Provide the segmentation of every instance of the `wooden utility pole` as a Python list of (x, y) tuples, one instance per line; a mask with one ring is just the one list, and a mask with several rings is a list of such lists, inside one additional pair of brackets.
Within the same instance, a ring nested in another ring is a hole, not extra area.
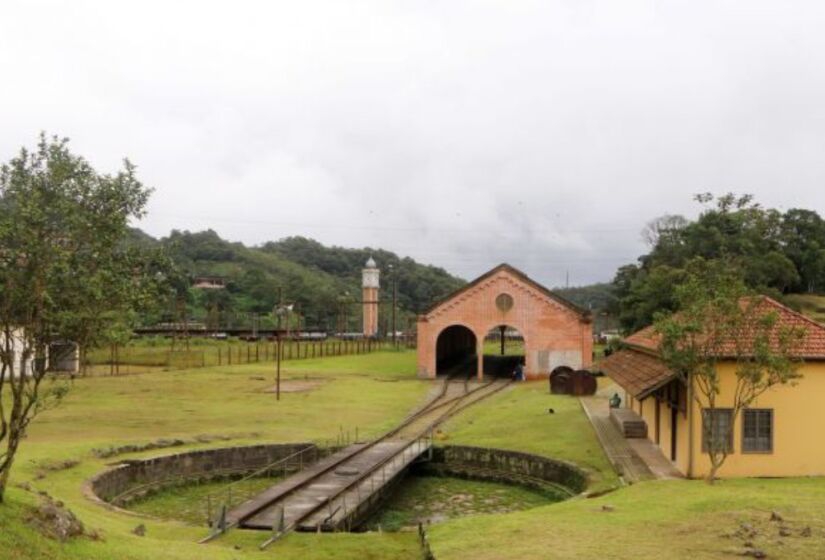
[(282, 351), (281, 328), (281, 317), (283, 313), (283, 294), (282, 287), (278, 286), (278, 303), (275, 310), (277, 322), (276, 337), (277, 344), (276, 367), (276, 401), (280, 401), (280, 387), (281, 367)]
[(392, 330), (393, 328), (392, 337), (393, 345), (394, 349), (397, 349), (397, 334), (396, 317), (397, 295), (397, 282), (394, 274), (393, 276), (393, 282), (392, 305)]
[(282, 348), (280, 332), (277, 332), (276, 336), (277, 344), (276, 374), (276, 401), (280, 401), (280, 384), (281, 360)]

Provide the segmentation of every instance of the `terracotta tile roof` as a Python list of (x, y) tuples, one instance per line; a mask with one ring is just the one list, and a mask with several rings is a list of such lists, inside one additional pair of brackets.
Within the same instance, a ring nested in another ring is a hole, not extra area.
[[(797, 312), (766, 296), (760, 296), (759, 308), (764, 308), (765, 313), (776, 312), (778, 316), (778, 326), (800, 329), (804, 332), (804, 336), (798, 347), (794, 352), (795, 356), (804, 359), (825, 360), (825, 326)], [(657, 353), (660, 339), (660, 335), (656, 333), (653, 326), (649, 326), (624, 339), (625, 344), (631, 347), (639, 348)], [(736, 352), (732, 350), (728, 353), (723, 351), (722, 355), (732, 355)], [(746, 305), (749, 300), (743, 300), (742, 305)]]
[(599, 362), (599, 369), (636, 398), (641, 399), (647, 396), (652, 392), (672, 380), (675, 376), (658, 357), (649, 353), (631, 349), (622, 349)]
[(653, 326), (651, 325), (640, 330), (625, 338), (623, 341), (626, 345), (642, 348), (656, 352), (658, 349), (660, 339), (660, 335), (656, 332)]

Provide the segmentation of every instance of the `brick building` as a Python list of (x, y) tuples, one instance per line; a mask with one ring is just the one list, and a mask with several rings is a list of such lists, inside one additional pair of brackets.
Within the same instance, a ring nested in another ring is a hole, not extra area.
[(432, 378), (444, 371), (447, 364), (462, 358), (474, 360), (478, 378), (484, 375), (484, 341), (489, 332), (505, 327), (507, 331), (516, 330), (523, 336), (525, 371), (528, 378), (547, 377), (556, 367), (563, 366), (578, 369), (590, 367), (592, 359), (592, 321), (589, 313), (547, 289), (510, 265), (501, 264), (431, 307), (418, 318), (418, 376)]

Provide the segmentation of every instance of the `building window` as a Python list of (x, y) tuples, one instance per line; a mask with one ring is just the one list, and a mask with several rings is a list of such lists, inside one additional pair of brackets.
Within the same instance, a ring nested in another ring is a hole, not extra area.
[(746, 409), (743, 413), (743, 428), (742, 451), (753, 453), (769, 453), (773, 451), (773, 409)]
[(732, 409), (703, 409), (702, 451), (706, 453), (712, 450), (721, 453), (731, 453), (733, 448)]

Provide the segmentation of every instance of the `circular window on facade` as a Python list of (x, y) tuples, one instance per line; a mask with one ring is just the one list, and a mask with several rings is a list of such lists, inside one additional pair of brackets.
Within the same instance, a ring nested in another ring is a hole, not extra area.
[(506, 293), (502, 293), (497, 296), (495, 302), (498, 309), (503, 312), (507, 312), (513, 307), (514, 303), (513, 297)]

